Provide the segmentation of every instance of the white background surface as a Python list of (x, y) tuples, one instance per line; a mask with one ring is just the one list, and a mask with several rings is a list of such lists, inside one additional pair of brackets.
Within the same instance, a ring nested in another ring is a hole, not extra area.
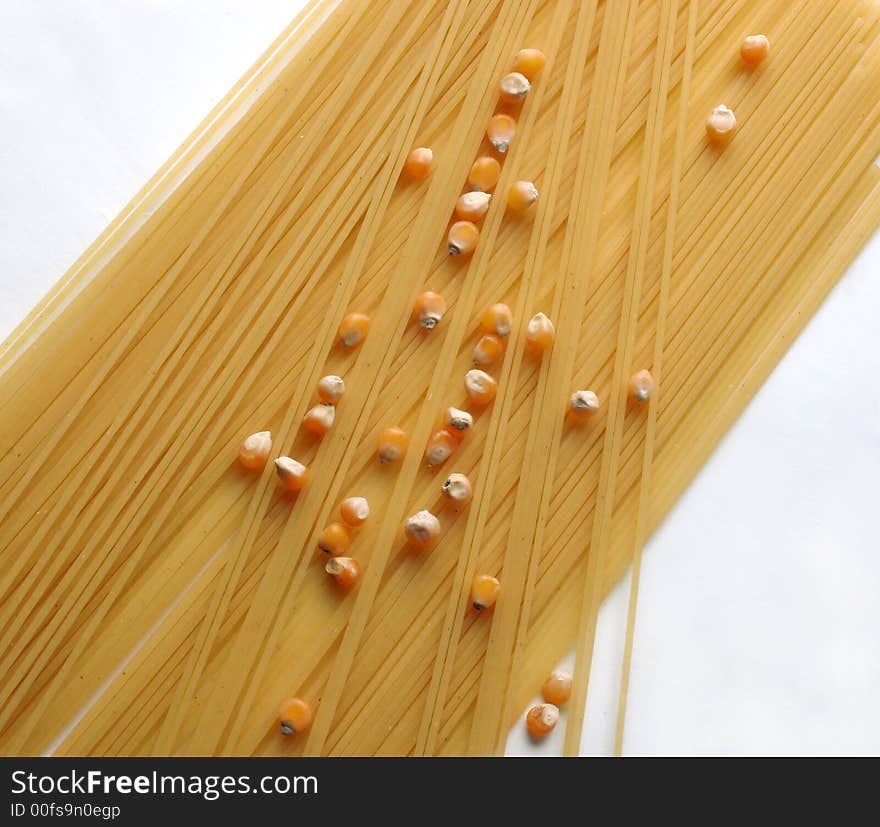
[[(630, 754), (880, 753), (880, 543), (878, 539), (878, 494), (880, 490), (880, 238), (875, 237), (650, 543), (645, 555), (625, 751)], [(0, 340), (7, 334), (252, 63), (296, 12), (296, 0), (0, 0)], [(623, 583), (603, 609), (583, 750), (591, 755), (610, 752), (628, 584)], [(517, 726), (507, 747), (510, 754), (559, 754), (562, 727), (541, 745), (531, 745)]]

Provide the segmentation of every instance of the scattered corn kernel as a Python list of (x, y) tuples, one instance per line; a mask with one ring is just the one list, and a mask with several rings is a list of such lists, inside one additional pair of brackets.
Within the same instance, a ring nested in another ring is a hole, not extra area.
[(318, 437), (322, 437), (329, 431), (333, 424), (335, 419), (335, 409), (332, 404), (322, 402), (314, 406), (306, 413), (303, 421), (303, 425), (308, 432)]
[(432, 513), (426, 510), (422, 510), (411, 516), (404, 522), (404, 531), (409, 543), (418, 548), (427, 549), (436, 544), (440, 535), (440, 522)]
[(654, 387), (654, 379), (649, 371), (644, 369), (635, 373), (630, 380), (630, 391), (634, 399), (639, 402), (644, 402), (648, 400), (652, 394)]
[(472, 582), (471, 595), (472, 606), (478, 611), (484, 610), (493, 606), (497, 600), (501, 590), (500, 582), (497, 578), (484, 574), (477, 574)]
[(455, 256), (461, 255), (466, 256), (472, 254), (479, 238), (479, 231), (475, 224), (469, 221), (457, 221), (450, 228), (448, 236), (448, 251), (450, 255)]
[(318, 537), (317, 545), (321, 551), (332, 556), (339, 556), (345, 553), (351, 544), (351, 537), (345, 525), (337, 522), (333, 522), (326, 526)]
[(596, 394), (590, 390), (577, 390), (570, 396), (569, 409), (572, 415), (576, 418), (585, 418), (596, 412), (600, 408), (600, 403)]
[(526, 48), (519, 51), (516, 56), (514, 62), (514, 70), (520, 73), (530, 80), (542, 70), (546, 62), (546, 56), (542, 51), (532, 48)]
[(512, 312), (506, 304), (500, 303), (492, 305), (485, 310), (480, 318), (480, 325), (485, 332), (491, 334), (495, 334), (503, 338), (508, 336), (512, 327), (513, 319)]
[(320, 379), (317, 386), (318, 396), (322, 402), (333, 405), (337, 404), (345, 392), (345, 384), (342, 378), (337, 375), (327, 375)]
[(502, 154), (506, 153), (514, 137), (516, 130), (516, 122), (511, 116), (504, 114), (496, 114), (489, 121), (486, 132), (489, 141), (496, 150)]
[(430, 148), (424, 147), (417, 147), (412, 150), (407, 157), (404, 165), (404, 169), (407, 175), (416, 179), (424, 179), (430, 174), (433, 163), (433, 152)]
[(474, 190), (461, 195), (456, 203), (455, 210), (455, 214), (458, 219), (474, 222), (480, 221), (485, 215), (488, 210), (490, 201), (492, 196), (487, 192)]
[(539, 312), (532, 317), (528, 323), (526, 331), (526, 342), (528, 346), (537, 351), (543, 351), (552, 346), (555, 336), (555, 330), (552, 321), (543, 312)]
[(431, 467), (441, 464), (446, 461), (458, 445), (458, 441), (456, 437), (446, 429), (441, 429), (432, 434), (428, 441), (425, 454), (427, 465)]
[(370, 317), (361, 313), (350, 313), (341, 322), (339, 330), (339, 337), (341, 342), (344, 347), (353, 347), (361, 343), (368, 333), (370, 326)]
[(472, 369), (466, 373), (464, 381), (466, 392), (473, 403), (482, 407), (491, 403), (495, 397), (497, 392), (497, 384), (494, 378), (482, 370), (476, 369)]
[(516, 212), (524, 212), (536, 202), (538, 198), (538, 191), (534, 183), (527, 181), (517, 181), (512, 184), (508, 193), (508, 206), (511, 211)]
[(441, 320), (447, 309), (447, 305), (444, 297), (440, 294), (429, 291), (426, 291), (418, 296), (415, 303), (414, 311), (422, 327), (428, 330), (433, 329)]
[(405, 431), (397, 427), (389, 427), (382, 430), (379, 437), (378, 456), (380, 463), (384, 464), (396, 462), (400, 460), (406, 451), (408, 443), (408, 437)]
[(341, 503), (340, 510), (341, 516), (344, 522), (351, 526), (358, 526), (364, 523), (368, 519), (370, 512), (369, 504), (367, 498), (355, 496), (347, 498)]
[(461, 434), (470, 429), (473, 425), (473, 416), (468, 412), (454, 407), (450, 407), (446, 409), (445, 420), (445, 426)]
[(476, 159), (472, 166), (468, 176), (467, 182), (474, 191), (489, 193), (494, 190), (500, 177), (500, 164), (496, 159), (490, 156), (481, 156)]
[(531, 88), (531, 84), (526, 76), (518, 71), (514, 71), (504, 76), (500, 81), (499, 88), (502, 99), (510, 103), (515, 103), (523, 100), (529, 92)]
[(547, 703), (552, 704), (557, 707), (564, 705), (570, 699), (572, 688), (572, 675), (562, 670), (554, 670), (546, 680), (542, 688), (542, 696)]
[(279, 710), (279, 717), (282, 734), (289, 735), (305, 731), (313, 721), (313, 713), (310, 705), (304, 700), (297, 698), (289, 698), (282, 703)]
[(725, 144), (731, 140), (738, 127), (737, 120), (733, 111), (726, 106), (719, 104), (712, 112), (706, 122), (706, 130), (709, 138), (714, 142), (720, 144)]
[(451, 473), (443, 484), (441, 489), (444, 496), (457, 505), (460, 506), (467, 504), (472, 499), (473, 493), (472, 486), (467, 476), (461, 473)]
[(769, 39), (763, 34), (747, 36), (741, 46), (741, 56), (744, 62), (754, 65), (761, 62), (767, 57), (770, 47)]
[(485, 334), (475, 345), (472, 358), (474, 363), (478, 365), (487, 365), (495, 363), (503, 355), (504, 347), (502, 339), (498, 336), (494, 334)]
[(555, 727), (558, 721), (559, 715), (559, 710), (555, 705), (548, 703), (535, 705), (527, 711), (526, 718), (526, 724), (528, 732), (533, 738), (538, 739), (546, 737)]
[(287, 456), (282, 456), (275, 460), (276, 472), (284, 487), (291, 491), (295, 492), (299, 491), (307, 484), (309, 477), (309, 470), (307, 466)]
[(262, 431), (250, 435), (241, 443), (238, 456), (240, 464), (249, 470), (259, 470), (264, 467), (270, 454), (272, 445), (271, 432), (267, 431)]
[(325, 571), (333, 577), (339, 587), (346, 590), (352, 588), (360, 578), (362, 569), (357, 560), (349, 557), (333, 557), (325, 564)]

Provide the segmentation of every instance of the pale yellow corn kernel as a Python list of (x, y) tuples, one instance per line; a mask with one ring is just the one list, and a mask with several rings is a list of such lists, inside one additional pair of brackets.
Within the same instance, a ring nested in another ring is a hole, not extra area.
[(641, 403), (645, 402), (651, 397), (654, 387), (654, 380), (651, 374), (648, 370), (643, 369), (637, 372), (631, 377), (629, 385), (631, 395), (636, 401)]
[(514, 71), (504, 76), (499, 83), (499, 89), (501, 98), (508, 103), (514, 103), (522, 101), (530, 91), (531, 85), (527, 77), (520, 72)]
[(513, 67), (515, 71), (520, 73), (531, 81), (542, 70), (546, 63), (546, 56), (541, 50), (532, 48), (526, 48), (519, 51), (515, 58)]
[(542, 695), (545, 701), (559, 708), (568, 701), (571, 695), (573, 679), (571, 674), (563, 670), (557, 670), (553, 671), (542, 686)]
[(361, 313), (352, 313), (345, 316), (340, 325), (339, 332), (339, 339), (344, 347), (353, 347), (359, 344), (365, 339), (370, 327), (370, 317)]
[(769, 39), (763, 34), (747, 36), (742, 43), (740, 51), (743, 61), (751, 65), (755, 65), (760, 63), (769, 55), (770, 45)]
[(408, 543), (417, 548), (426, 549), (430, 548), (436, 544), (440, 536), (440, 522), (430, 511), (422, 510), (411, 516), (404, 522), (404, 530)]
[(431, 291), (426, 291), (417, 297), (414, 308), (414, 313), (421, 326), (427, 330), (432, 330), (441, 320), (447, 309), (446, 301), (442, 295)]
[(512, 184), (508, 193), (508, 207), (512, 212), (521, 213), (529, 209), (538, 199), (539, 193), (534, 183), (527, 181), (517, 181)]
[(474, 223), (467, 221), (457, 221), (450, 228), (448, 236), (448, 251), (451, 256), (466, 256), (472, 254), (479, 239), (479, 231)]
[(494, 158), (490, 156), (481, 156), (476, 159), (470, 170), (467, 181), (468, 185), (475, 191), (489, 193), (494, 190), (500, 177), (501, 168), (499, 162)]
[(492, 197), (490, 193), (476, 190), (462, 194), (456, 202), (455, 211), (455, 216), (459, 219), (474, 222), (480, 221), (485, 215), (488, 210), (490, 201)]
[(472, 484), (466, 475), (457, 472), (449, 475), (443, 484), (441, 489), (444, 496), (457, 506), (462, 506), (467, 504), (471, 500), (473, 495)]
[(380, 463), (385, 464), (396, 462), (402, 458), (408, 446), (408, 437), (406, 433), (403, 429), (396, 427), (389, 427), (384, 429), (380, 433), (379, 438), (377, 455)]
[(325, 563), (325, 571), (333, 577), (336, 583), (341, 589), (346, 590), (350, 589), (357, 583), (360, 578), (362, 569), (358, 561), (353, 558), (347, 557), (333, 557)]
[(546, 703), (534, 706), (527, 711), (526, 718), (526, 724), (529, 734), (536, 739), (540, 739), (546, 737), (555, 727), (558, 721), (559, 715), (559, 709), (553, 704)]
[(425, 455), (428, 467), (432, 467), (441, 464), (449, 458), (458, 445), (458, 438), (444, 428), (435, 432), (429, 439), (426, 448)]
[(552, 346), (555, 338), (555, 330), (551, 320), (543, 312), (539, 312), (532, 317), (528, 323), (526, 331), (526, 342), (529, 347), (536, 351), (541, 352), (546, 350)]
[(356, 496), (347, 498), (341, 503), (340, 512), (343, 521), (350, 526), (358, 526), (364, 523), (368, 519), (370, 512), (369, 504), (367, 498)]
[(473, 427), (473, 417), (469, 412), (453, 407), (449, 407), (446, 411), (444, 421), (445, 426), (450, 429), (462, 434)]
[(250, 435), (240, 445), (238, 457), (241, 465), (250, 470), (259, 470), (264, 467), (271, 452), (272, 440), (270, 431), (262, 431)]
[(294, 492), (298, 492), (307, 484), (309, 477), (309, 470), (307, 466), (287, 456), (282, 456), (275, 460), (276, 473), (284, 487), (290, 491)]
[(712, 112), (706, 122), (706, 128), (707, 134), (711, 141), (717, 144), (724, 144), (730, 142), (738, 127), (737, 120), (732, 110), (723, 105), (719, 105)]
[(303, 425), (306, 430), (313, 435), (319, 437), (323, 437), (331, 428), (335, 420), (335, 409), (331, 404), (322, 402), (310, 409), (305, 415), (303, 421)]
[(585, 418), (596, 412), (600, 406), (600, 402), (597, 395), (592, 390), (577, 390), (571, 396), (569, 402), (569, 412), (576, 418)]
[(497, 151), (502, 154), (506, 153), (516, 133), (516, 122), (510, 115), (504, 114), (496, 114), (489, 121), (486, 132), (488, 140)]
[(471, 602), (474, 609), (478, 611), (482, 611), (493, 606), (496, 602), (501, 592), (501, 586), (499, 580), (492, 576), (485, 574), (477, 574), (473, 580), (471, 590)]
[(513, 317), (511, 310), (506, 304), (500, 303), (496, 303), (487, 308), (482, 314), (480, 318), (480, 325), (485, 332), (491, 334), (495, 334), (503, 338), (509, 335), (512, 327)]
[(342, 378), (337, 375), (328, 375), (321, 378), (318, 383), (317, 388), (319, 399), (324, 403), (333, 405), (337, 404), (345, 392), (345, 384)]
[(464, 380), (465, 389), (469, 397), (473, 403), (480, 406), (484, 406), (490, 404), (497, 394), (497, 384), (494, 378), (482, 370), (476, 369), (472, 369), (466, 373)]
[(311, 725), (313, 718), (313, 713), (310, 705), (304, 700), (297, 698), (289, 698), (282, 703), (279, 710), (279, 719), (282, 734), (287, 735), (304, 732)]
[(405, 173), (410, 177), (416, 179), (424, 179), (430, 174), (433, 164), (433, 152), (430, 148), (424, 147), (416, 147), (407, 156), (404, 166)]
[(474, 348), (472, 359), (475, 364), (483, 366), (493, 364), (503, 355), (504, 349), (504, 344), (502, 339), (498, 336), (494, 334), (486, 334), (479, 339)]

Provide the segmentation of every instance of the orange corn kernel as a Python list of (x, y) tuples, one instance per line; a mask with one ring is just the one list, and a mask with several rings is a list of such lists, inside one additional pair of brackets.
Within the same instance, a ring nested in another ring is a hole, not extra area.
[(516, 122), (511, 116), (504, 114), (496, 114), (489, 121), (487, 127), (486, 134), (491, 144), (498, 152), (502, 154), (506, 153), (514, 137), (516, 130)]
[(484, 406), (490, 404), (497, 394), (497, 383), (493, 377), (481, 370), (477, 369), (472, 369), (466, 373), (464, 381), (466, 392), (473, 403), (480, 406)]
[(516, 103), (522, 101), (530, 91), (531, 85), (528, 78), (517, 70), (504, 76), (499, 83), (499, 89), (501, 98), (506, 102), (511, 103)]
[(298, 492), (307, 484), (309, 477), (309, 470), (307, 466), (287, 456), (282, 456), (275, 460), (276, 472), (284, 487), (288, 490), (294, 492)]
[(321, 402), (310, 409), (305, 415), (303, 421), (303, 425), (306, 430), (313, 435), (318, 437), (322, 437), (329, 431), (333, 424), (335, 419), (335, 408), (330, 404)]
[(408, 155), (404, 164), (404, 170), (407, 175), (415, 179), (424, 179), (430, 174), (433, 164), (433, 152), (430, 148), (424, 147), (416, 147)]
[(546, 56), (542, 51), (532, 48), (526, 48), (519, 51), (516, 56), (514, 62), (514, 70), (520, 73), (530, 80), (542, 70), (546, 63)]
[(492, 196), (487, 192), (476, 190), (462, 194), (456, 202), (455, 211), (455, 216), (459, 219), (474, 222), (480, 221), (485, 215), (488, 210), (490, 201)]
[(706, 129), (708, 137), (716, 144), (726, 144), (732, 139), (738, 127), (737, 120), (733, 111), (726, 106), (720, 105), (713, 110), (706, 122)]
[(558, 721), (559, 715), (559, 709), (553, 704), (546, 703), (534, 706), (527, 711), (526, 718), (526, 724), (529, 734), (536, 739), (540, 739), (546, 737), (555, 727)]
[(471, 595), (472, 606), (478, 611), (484, 610), (493, 606), (499, 597), (501, 589), (500, 583), (498, 579), (489, 575), (483, 574), (477, 574), (472, 582)]
[(451, 473), (443, 484), (441, 489), (444, 496), (456, 505), (461, 506), (465, 505), (472, 499), (473, 493), (472, 486), (467, 476), (460, 473)]
[(503, 338), (508, 336), (512, 327), (513, 319), (512, 312), (506, 304), (500, 303), (492, 305), (485, 310), (480, 318), (480, 325), (485, 332), (490, 334), (494, 334)]
[(337, 404), (345, 392), (345, 384), (342, 378), (336, 375), (328, 375), (321, 378), (318, 383), (317, 388), (318, 395), (320, 400), (327, 404), (333, 405)]
[(397, 427), (389, 427), (382, 430), (379, 435), (378, 458), (381, 464), (385, 464), (399, 461), (403, 457), (408, 445), (408, 437), (405, 431)]
[(450, 228), (448, 236), (448, 251), (451, 256), (466, 256), (472, 254), (479, 239), (479, 231), (475, 224), (469, 221), (457, 221)]
[(448, 407), (445, 413), (444, 422), (444, 426), (451, 431), (457, 434), (462, 435), (473, 426), (473, 417), (469, 412), (453, 407)]
[(358, 526), (364, 523), (368, 519), (370, 512), (369, 502), (365, 497), (348, 497), (341, 503), (340, 512), (343, 521), (350, 526)]
[(769, 53), (770, 47), (769, 39), (763, 34), (747, 36), (741, 46), (740, 52), (743, 60), (746, 64), (756, 65), (763, 61)]
[(480, 156), (473, 164), (469, 173), (467, 181), (472, 190), (489, 193), (494, 190), (500, 177), (500, 164), (496, 159), (490, 156)]
[(345, 316), (340, 325), (339, 332), (339, 339), (344, 347), (353, 347), (361, 343), (365, 338), (369, 332), (371, 319), (367, 315), (360, 313), (352, 313)]
[(508, 208), (513, 212), (523, 213), (538, 200), (538, 191), (534, 183), (527, 181), (517, 181), (512, 184), (508, 193)]
[(651, 373), (647, 370), (640, 370), (631, 377), (629, 385), (631, 396), (638, 402), (642, 403), (647, 401), (652, 394), (654, 387), (654, 381)]
[(504, 351), (504, 345), (502, 339), (498, 336), (494, 334), (487, 334), (482, 336), (475, 346), (472, 357), (474, 364), (483, 366), (492, 364), (500, 359)]
[(527, 325), (526, 336), (526, 341), (528, 346), (537, 351), (543, 351), (552, 346), (555, 336), (555, 330), (551, 320), (543, 312), (539, 312), (532, 317)]
[(425, 454), (427, 465), (430, 467), (441, 464), (446, 461), (458, 445), (458, 441), (456, 437), (446, 429), (441, 429), (432, 434), (428, 441)]
[(345, 525), (337, 522), (333, 522), (326, 526), (318, 537), (317, 544), (321, 551), (332, 556), (339, 556), (345, 553), (351, 545), (351, 537)]
[(333, 557), (325, 564), (325, 571), (333, 577), (339, 587), (345, 590), (352, 588), (360, 578), (362, 569), (357, 560), (349, 557)]
[(304, 700), (297, 698), (289, 698), (282, 703), (279, 710), (279, 718), (282, 734), (289, 735), (305, 731), (313, 721), (313, 713), (310, 705)]
[(557, 707), (564, 705), (570, 699), (572, 688), (572, 675), (562, 670), (554, 670), (546, 680), (542, 688), (542, 696), (547, 703), (552, 704)]
[(240, 464), (250, 470), (259, 470), (264, 467), (270, 454), (272, 445), (271, 432), (265, 431), (252, 434), (241, 443), (238, 456)]
[(426, 291), (418, 296), (415, 303), (414, 312), (419, 321), (420, 325), (427, 330), (433, 329), (441, 320), (447, 309), (447, 305), (444, 297), (440, 294), (429, 291)]
[(573, 417), (580, 419), (588, 417), (597, 411), (601, 405), (597, 395), (592, 390), (577, 390), (571, 396), (569, 402), (569, 410)]
[(425, 549), (433, 547), (437, 542), (440, 536), (440, 523), (436, 516), (426, 510), (422, 510), (411, 516), (404, 522), (404, 530), (408, 543), (416, 548)]

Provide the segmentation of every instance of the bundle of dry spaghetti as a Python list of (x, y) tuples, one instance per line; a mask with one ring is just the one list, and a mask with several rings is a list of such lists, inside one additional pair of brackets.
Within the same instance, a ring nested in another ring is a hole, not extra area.
[[(6, 754), (481, 754), (502, 750), (508, 728), (560, 657), (576, 644), (577, 662), (565, 752), (577, 752), (599, 603), (633, 559), (880, 220), (880, 51), (877, 3), (799, 0), (315, 0), (4, 344), (0, 358), (0, 748)], [(473, 257), (449, 257), (444, 239), (474, 158), (486, 153), (485, 125), (498, 107), (498, 83), (522, 47), (539, 47), (548, 58), (521, 107), (496, 193), (520, 179), (534, 182), (541, 196), (528, 214), (513, 216), (493, 197)], [(498, 395), (443, 467), (426, 467), (423, 448), (447, 405), (461, 407), (481, 312), (495, 301), (509, 304), (515, 320), (502, 359), (493, 369)], [(352, 551), (364, 568), (356, 589), (341, 593), (326, 576), (315, 541), (347, 496), (367, 497), (372, 515), (354, 534)], [(441, 541), (426, 555), (406, 550), (401, 525), (415, 511), (441, 509), (441, 484), (451, 470), (473, 481), (474, 500), (461, 511), (441, 510)], [(235, 460), (244, 436), (271, 430), (274, 449), (310, 466), (310, 484), (293, 500), (278, 487), (273, 468), (249, 474)], [(319, 377), (343, 375), (347, 388), (329, 432), (319, 441), (299, 428)], [(291, 694), (311, 700), (316, 716), (308, 733), (284, 739), (277, 728), (277, 705)], [(706, 142), (705, 117), (720, 103), (735, 110), (740, 132), (723, 149)], [(503, 591), (492, 613), (468, 612), (470, 581), (478, 571), (499, 577)], [(540, 310), (554, 320), (556, 341), (542, 356), (523, 348), (525, 322)], [(449, 310), (428, 333), (411, 321), (413, 302), (426, 289), (443, 294)], [(397, 465), (376, 462), (377, 434), (390, 425), (407, 431), (411, 448)], [(338, 347), (339, 320), (352, 311), (370, 315), (372, 326), (360, 348)], [(569, 395), (578, 387), (595, 390), (602, 407), (586, 424), (565, 417)], [(435, 168), (425, 181), (401, 178), (404, 159), (416, 145), (433, 148)], [(656, 391), (647, 407), (628, 404), (625, 383), (637, 367), (652, 371)], [(739, 43), (754, 32), (769, 36), (772, 55), (757, 68), (740, 62)]]

